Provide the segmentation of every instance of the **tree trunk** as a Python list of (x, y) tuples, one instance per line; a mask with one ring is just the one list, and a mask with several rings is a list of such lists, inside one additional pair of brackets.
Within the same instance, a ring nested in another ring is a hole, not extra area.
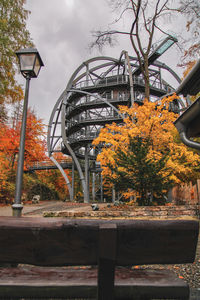
[(145, 97), (148, 101), (150, 97), (150, 89), (149, 76), (148, 61), (148, 55), (145, 55), (144, 60), (144, 74), (143, 74), (145, 82)]

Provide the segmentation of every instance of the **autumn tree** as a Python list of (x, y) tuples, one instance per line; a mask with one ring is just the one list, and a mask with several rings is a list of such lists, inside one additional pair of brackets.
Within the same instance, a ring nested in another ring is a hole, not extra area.
[[(40, 183), (45, 185), (51, 190), (56, 192), (58, 196), (59, 199), (64, 200), (69, 197), (69, 191), (64, 178), (60, 171), (57, 169), (53, 169), (55, 170), (36, 171), (36, 175), (38, 180)], [(57, 153), (54, 153), (54, 157), (58, 162), (63, 161), (67, 162), (67, 156), (59, 152), (55, 152)], [(64, 171), (69, 179), (71, 178), (71, 172), (69, 169), (65, 169)], [(51, 161), (48, 163), (51, 164)], [(68, 161), (71, 162), (71, 160)]]
[(155, 42), (155, 38), (160, 33), (165, 36), (170, 36), (165, 29), (165, 23), (164, 18), (170, 17), (173, 10), (171, 10), (173, 0), (156, 0), (158, 1), (151, 0), (145, 1), (147, 0), (125, 0), (110, 0), (109, 3), (118, 14), (117, 19), (113, 22), (113, 26), (118, 24), (119, 21), (123, 18), (124, 21), (130, 20), (129, 28), (128, 31), (123, 31), (119, 29), (115, 29), (113, 30), (109, 29), (105, 31), (98, 30), (93, 32), (94, 41), (91, 45), (91, 47), (97, 46), (101, 49), (104, 45), (108, 44), (112, 46), (114, 43), (115, 36), (119, 34), (122, 35), (127, 35), (129, 38), (134, 51), (137, 57), (145, 83), (145, 98), (149, 99), (150, 94), (149, 77), (149, 63), (148, 61), (151, 50), (152, 52), (152, 47)]
[[(19, 148), (21, 121), (19, 120), (17, 125), (14, 129), (8, 124), (0, 123), (0, 167), (1, 171), (0, 184), (0, 199), (11, 199), (14, 192), (15, 186), (15, 181), (17, 161), (18, 154)], [(42, 160), (46, 157), (45, 153), (46, 149), (46, 145), (44, 140), (45, 134), (45, 128), (42, 122), (42, 120), (38, 119), (33, 111), (29, 110), (27, 118), (26, 136), (25, 153), (25, 161), (24, 168), (26, 171), (32, 160)]]
[(183, 40), (184, 51), (183, 60), (187, 62), (188, 61), (199, 58), (200, 52), (200, 2), (197, 0), (181, 0), (178, 9), (177, 8), (178, 13), (182, 14), (186, 19), (186, 27), (187, 33), (185, 37), (183, 37), (184, 41)]
[(168, 110), (169, 103), (174, 100), (176, 95), (160, 100), (160, 103), (154, 103), (144, 100), (144, 105), (140, 106), (136, 104), (131, 108), (124, 106), (119, 108), (121, 113), (124, 116), (123, 123), (107, 125), (101, 131), (98, 137), (94, 140), (93, 144), (97, 146), (102, 146), (102, 150), (97, 159), (101, 163), (103, 179), (117, 186), (125, 197), (138, 196), (141, 204), (148, 203), (148, 195), (152, 195), (154, 198), (160, 198), (161, 194), (166, 194), (167, 190), (170, 186), (197, 179), (200, 157), (189, 149), (179, 141), (177, 133), (173, 123), (178, 116)]
[(108, 164), (109, 169), (111, 170), (111, 174), (108, 174), (105, 179), (108, 181), (112, 182), (117, 192), (125, 192), (127, 197), (127, 191), (134, 191), (139, 197), (139, 205), (151, 205), (153, 200), (161, 203), (165, 202), (167, 192), (174, 182), (170, 178), (170, 172), (168, 172), (167, 163), (168, 158), (169, 160), (169, 155), (167, 152), (160, 157), (159, 159), (149, 158), (149, 151), (152, 146), (152, 142), (150, 137), (145, 138), (137, 136), (133, 138), (130, 137), (126, 152), (119, 147), (115, 152), (113, 157), (115, 161), (115, 165)]
[[(45, 139), (45, 127), (42, 122), (42, 120), (37, 118), (35, 112), (30, 110), (28, 112), (27, 118), (26, 135), (24, 164), (25, 170), (31, 161), (42, 160), (46, 157), (45, 155), (46, 147), (44, 137)], [(0, 150), (4, 151), (7, 156), (8, 161), (9, 159), (11, 170), (16, 166), (19, 149), (20, 134), (21, 122), (21, 117), (17, 122), (16, 126), (13, 128), (8, 125), (3, 125), (1, 132), (1, 143)]]
[(29, 12), (23, 7), (27, 0), (0, 0), (0, 104), (5, 103), (13, 103), (22, 99), (24, 95), (20, 86), (17, 82), (15, 76), (17, 72), (17, 67), (18, 65), (15, 53), (18, 49), (33, 46), (30, 39), (30, 35), (26, 27), (26, 22)]

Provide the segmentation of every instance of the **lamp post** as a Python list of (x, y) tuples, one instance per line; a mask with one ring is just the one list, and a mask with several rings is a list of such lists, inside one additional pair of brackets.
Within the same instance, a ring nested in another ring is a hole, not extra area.
[(23, 176), (24, 160), (25, 143), (26, 125), (27, 118), (28, 102), (29, 87), (30, 79), (38, 76), (40, 69), (44, 65), (40, 56), (37, 50), (38, 49), (30, 48), (28, 49), (23, 49), (16, 52), (16, 54), (19, 60), (20, 70), (22, 74), (26, 79), (26, 84), (24, 101), (22, 119), (20, 138), (20, 142), (18, 158), (18, 162), (16, 179), (16, 183), (15, 198), (14, 203), (12, 206), (13, 212), (13, 216), (20, 218), (23, 206), (21, 203), (21, 196)]

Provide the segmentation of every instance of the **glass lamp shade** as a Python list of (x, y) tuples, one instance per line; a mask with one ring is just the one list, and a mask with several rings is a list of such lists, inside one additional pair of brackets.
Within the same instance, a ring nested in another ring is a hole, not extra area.
[(20, 70), (22, 74), (26, 79), (29, 75), (29, 77), (33, 78), (38, 76), (40, 69), (44, 65), (40, 56), (37, 50), (38, 49), (31, 48), (29, 49), (23, 49), (16, 52), (16, 54), (19, 60), (20, 66)]

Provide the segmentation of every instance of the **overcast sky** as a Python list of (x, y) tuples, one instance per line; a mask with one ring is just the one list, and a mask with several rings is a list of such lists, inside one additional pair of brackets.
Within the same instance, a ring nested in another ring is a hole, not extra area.
[[(29, 105), (35, 109), (37, 116), (43, 119), (46, 125), (48, 122), (55, 103), (66, 86), (70, 77), (77, 67), (84, 61), (95, 56), (102, 55), (96, 50), (91, 53), (88, 49), (88, 45), (91, 40), (91, 31), (95, 29), (104, 29), (108, 23), (112, 22), (114, 17), (105, 0), (27, 0), (26, 8), (31, 12), (28, 19), (27, 26), (30, 32), (33, 41), (40, 54), (45, 66), (41, 70), (38, 78), (31, 80), (29, 99)], [(122, 38), (115, 48), (104, 48), (103, 55), (118, 58), (122, 50), (128, 50), (129, 55), (134, 55), (128, 38)], [(161, 60), (177, 71), (180, 75), (182, 71), (176, 68), (178, 54), (176, 49), (173, 46), (167, 53), (167, 55), (164, 54)]]

